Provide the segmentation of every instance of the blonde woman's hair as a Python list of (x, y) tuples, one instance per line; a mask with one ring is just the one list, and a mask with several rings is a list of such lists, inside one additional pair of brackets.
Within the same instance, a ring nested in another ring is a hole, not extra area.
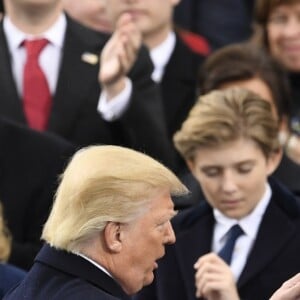
[(280, 149), (278, 138), (278, 124), (271, 111), (270, 105), (267, 101), (263, 100), (257, 95), (247, 90), (239, 88), (234, 88), (221, 91), (213, 91), (203, 96), (200, 96), (197, 102), (192, 109), (182, 127), (174, 136), (174, 142), (177, 149), (186, 160), (193, 160), (195, 152), (199, 147), (217, 147), (228, 142), (234, 141), (240, 138), (250, 139), (256, 142), (267, 158), (271, 153)]
[(65, 170), (58, 188), (52, 210), (43, 230), (42, 238), (54, 247), (74, 252), (79, 251), (81, 246), (96, 234), (103, 231), (108, 221), (126, 223), (132, 221), (148, 209), (151, 200), (158, 192), (167, 189), (171, 195), (187, 194), (187, 189), (173, 173), (159, 162), (142, 153), (126, 148), (115, 146), (91, 146), (76, 153)]
[(11, 235), (6, 225), (4, 215), (2, 203), (0, 201), (0, 262), (2, 263), (7, 261), (10, 254), (11, 248), (11, 239), (12, 241)]

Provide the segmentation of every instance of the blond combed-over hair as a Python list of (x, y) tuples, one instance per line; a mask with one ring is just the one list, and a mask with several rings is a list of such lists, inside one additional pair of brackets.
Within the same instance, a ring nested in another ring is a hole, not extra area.
[(173, 173), (159, 162), (144, 154), (133, 150), (117, 146), (91, 146), (78, 151), (74, 156), (62, 176), (56, 195), (53, 207), (42, 234), (42, 238), (52, 246), (74, 252), (79, 251), (81, 246), (96, 234), (102, 231), (108, 222), (115, 222), (126, 223), (135, 219), (148, 208), (152, 197), (163, 190), (167, 189), (171, 195), (187, 194), (187, 189)]
[(278, 137), (278, 124), (271, 111), (270, 105), (267, 101), (263, 100), (257, 95), (247, 90), (239, 88), (232, 88), (220, 91), (213, 91), (200, 97), (190, 112), (187, 118), (178, 132), (174, 136), (174, 142), (177, 149), (186, 160), (193, 160), (195, 152), (199, 147), (218, 147), (225, 143), (234, 141), (240, 138), (250, 139), (256, 142), (267, 158), (271, 153), (280, 149)]

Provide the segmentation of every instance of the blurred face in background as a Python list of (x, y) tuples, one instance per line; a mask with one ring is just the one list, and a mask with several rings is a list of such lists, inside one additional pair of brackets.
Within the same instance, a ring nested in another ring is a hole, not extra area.
[(106, 0), (63, 0), (64, 8), (68, 14), (79, 22), (86, 26), (98, 31), (108, 33), (112, 32), (112, 26), (107, 16), (106, 11)]
[(277, 59), (287, 70), (294, 72), (300, 72), (300, 0), (299, 2), (288, 4), (283, 4), (276, 7), (271, 11), (267, 25), (267, 30), (268, 42), (271, 55)]
[(63, 9), (61, 0), (4, 0), (5, 14), (8, 15), (13, 24), (17, 27), (22, 31), (33, 35), (37, 35), (43, 33), (51, 27), (61, 14)]
[(9, 12), (12, 10), (20, 12), (21, 10), (29, 11), (32, 13), (38, 13), (37, 9), (41, 10), (44, 9), (52, 10), (53, 8), (57, 8), (57, 7), (61, 8), (61, 1), (59, 0), (5, 0), (3, 1), (5, 8), (5, 12)]
[(143, 36), (144, 41), (150, 48), (154, 47), (163, 41), (166, 37), (172, 26), (173, 12), (174, 7), (181, 1), (179, 0), (110, 0), (106, 0), (107, 13), (111, 21), (115, 24), (117, 19), (122, 13), (126, 12), (131, 14), (138, 27), (141, 31)]

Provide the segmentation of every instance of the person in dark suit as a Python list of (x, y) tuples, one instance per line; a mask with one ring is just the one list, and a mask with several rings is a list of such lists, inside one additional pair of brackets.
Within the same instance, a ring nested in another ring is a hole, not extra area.
[[(172, 167), (173, 160), (171, 146), (166, 136), (166, 131), (159, 91), (150, 77), (153, 67), (147, 52), (141, 45), (140, 33), (136, 28), (130, 14), (125, 14), (120, 17), (114, 33), (110, 38), (106, 35), (89, 29), (80, 25), (63, 13), (62, 1), (44, 1), (22, 4), (17, 1), (8, 1), (4, 0), (5, 16), (0, 26), (0, 75), (2, 79), (0, 85), (1, 99), (0, 104), (1, 114), (28, 125), (28, 116), (24, 113), (23, 100), (23, 69), (26, 55), (23, 43), (27, 37), (45, 37), (50, 41), (41, 52), (39, 63), (45, 74), (52, 98), (51, 107), (47, 121), (44, 129), (55, 133), (77, 145), (82, 146), (99, 143), (124, 145), (145, 152)], [(101, 108), (97, 111), (98, 104)]]
[(1, 300), (5, 294), (14, 286), (20, 282), (26, 276), (26, 272), (25, 271), (10, 264), (4, 263), (0, 263), (0, 276), (1, 280), (0, 285), (0, 294)]
[[(176, 236), (176, 244), (166, 248), (166, 255), (159, 263), (155, 276), (155, 282), (149, 287), (145, 287), (135, 299), (190, 300), (199, 298), (228, 300), (243, 299), (268, 299), (281, 284), (299, 271), (300, 263), (298, 256), (300, 249), (300, 202), (282, 185), (274, 180), (268, 181), (268, 177), (276, 168), (280, 160), (280, 147), (278, 139), (278, 124), (271, 111), (270, 104), (248, 90), (235, 88), (222, 91), (215, 91), (201, 97), (195, 105), (180, 130), (174, 136), (175, 145), (186, 160), (194, 175), (201, 185), (207, 201), (184, 211), (175, 218), (173, 223)], [(227, 234), (232, 232), (231, 228), (240, 229), (235, 241)], [(228, 256), (224, 255), (225, 249)]]
[(150, 284), (153, 279), (153, 271), (157, 266), (156, 261), (164, 255), (164, 245), (174, 243), (175, 238), (170, 219), (176, 214), (171, 197), (172, 194), (185, 194), (188, 190), (169, 169), (145, 154), (127, 148), (116, 146), (91, 146), (77, 152), (74, 156), (63, 174), (52, 210), (43, 230), (42, 238), (47, 242), (35, 259), (35, 263), (23, 281), (6, 295), (3, 299), (91, 299), (129, 299), (129, 295), (137, 292), (144, 286)]
[(149, 2), (145, 0), (139, 1), (135, 1), (111, 0), (106, 5), (106, 13), (110, 21), (115, 25), (119, 16), (126, 11), (131, 11), (138, 28), (140, 29), (143, 41), (150, 51), (150, 55), (154, 66), (154, 70), (152, 74), (152, 79), (159, 83), (162, 94), (165, 117), (170, 138), (173, 136), (174, 132), (178, 130), (196, 99), (196, 83), (198, 68), (205, 58), (191, 50), (175, 32), (173, 26), (173, 12), (175, 7), (181, 0), (169, 1), (161, 1), (157, 0)]
[(41, 133), (32, 130), (28, 128), (0, 117), (0, 138), (1, 142), (0, 153), (0, 198), (3, 204), (4, 213), (7, 221), (7, 225), (12, 235), (12, 246), (7, 262), (28, 270), (32, 264), (34, 258), (42, 244), (40, 240), (41, 230), (50, 210), (59, 175), (62, 171), (68, 158), (75, 152), (75, 147), (62, 139), (51, 134)]

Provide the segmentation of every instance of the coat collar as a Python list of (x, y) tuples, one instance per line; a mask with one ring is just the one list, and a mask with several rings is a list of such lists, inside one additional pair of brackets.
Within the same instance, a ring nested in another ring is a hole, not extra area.
[(264, 268), (274, 260), (277, 255), (282, 252), (286, 244), (294, 237), (298, 230), (293, 220), (300, 217), (300, 208), (299, 203), (283, 186), (271, 179), (270, 183), (272, 190), (272, 197), (261, 223), (255, 242), (247, 260), (247, 262), (238, 281), (238, 288), (242, 288), (248, 281), (254, 277)]
[(67, 25), (63, 48), (62, 59), (57, 84), (56, 92), (53, 99), (53, 104), (49, 122), (49, 128), (51, 131), (58, 132), (64, 136), (73, 130), (73, 126), (77, 122), (78, 114), (85, 110), (86, 106), (92, 105), (86, 101), (94, 102), (95, 112), (97, 107), (97, 102), (100, 95), (100, 85), (98, 82), (99, 63), (89, 63), (84, 59), (84, 55), (89, 55), (98, 58), (101, 50), (107, 38), (107, 36), (93, 31), (82, 26), (67, 16)]
[(1, 21), (0, 26), (0, 66), (1, 64), (0, 73), (0, 85), (1, 95), (0, 97), (1, 115), (13, 117), (16, 121), (21, 123), (26, 124), (26, 121), (21, 102), (19, 95), (18, 96), (16, 85), (13, 76), (11, 65), (11, 59), (8, 48), (7, 42), (3, 28), (3, 21)]
[[(189, 299), (194, 299), (195, 291), (194, 277), (195, 271), (193, 266), (200, 256), (209, 253), (211, 248), (214, 219), (212, 210), (206, 203), (202, 203), (194, 210), (190, 210), (191, 213), (186, 212), (185, 220), (190, 223), (186, 225), (186, 229), (182, 230), (177, 236), (176, 242), (174, 246), (178, 262), (184, 281), (184, 285)], [(176, 224), (175, 229), (176, 231)]]
[(62, 250), (58, 250), (45, 244), (41, 250), (34, 261), (39, 262), (55, 268), (63, 272), (82, 279), (114, 296), (118, 297), (122, 299), (129, 299), (129, 296), (125, 294), (125, 293), (117, 282), (94, 265), (89, 262), (83, 258), (77, 255)]

